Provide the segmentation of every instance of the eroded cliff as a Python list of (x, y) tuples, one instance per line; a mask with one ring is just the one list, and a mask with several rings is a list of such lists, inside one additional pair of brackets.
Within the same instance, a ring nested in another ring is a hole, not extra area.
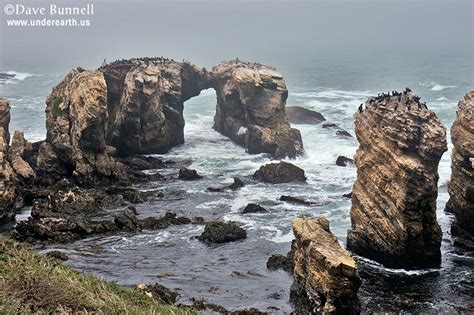
[(438, 173), (437, 169), (442, 154), (447, 150), (446, 131), (440, 121), (408, 88), (405, 92), (379, 96), (368, 100), (355, 116), (355, 130), (359, 144), (355, 157), (357, 168), (357, 178), (353, 188), (351, 214), (352, 228), (348, 233), (347, 247), (355, 253), (378, 261), (389, 267), (416, 268), (434, 267), (439, 266), (441, 259), (440, 248), (442, 232), (436, 220), (436, 206)]
[(452, 225), (451, 230), (452, 235), (456, 237), (455, 243), (460, 246), (470, 250), (474, 250), (474, 91), (469, 91), (459, 103), (456, 118), (451, 128), (451, 139), (453, 144), (453, 148), (451, 157), (452, 161), (451, 167), (452, 173), (448, 188), (450, 199), (446, 205), (446, 209), (455, 214), (455, 219)]

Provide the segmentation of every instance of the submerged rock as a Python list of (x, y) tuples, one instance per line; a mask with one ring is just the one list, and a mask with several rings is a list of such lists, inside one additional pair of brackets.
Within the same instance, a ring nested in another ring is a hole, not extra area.
[(306, 180), (305, 174), (304, 170), (290, 163), (284, 162), (282, 161), (278, 163), (273, 163), (267, 164), (263, 166), (258, 170), (254, 173), (253, 178), (260, 181), (274, 184), (277, 183), (300, 182), (305, 182)]
[(301, 107), (297, 106), (292, 106), (287, 108), (286, 106), (285, 111), (288, 117), (288, 122), (295, 124), (318, 124), (326, 120), (322, 114), (318, 112)]
[(178, 178), (180, 179), (189, 181), (196, 180), (203, 178), (203, 176), (199, 175), (196, 170), (192, 170), (185, 167), (181, 167), (179, 171), (179, 173)]
[(339, 166), (345, 167), (350, 166), (355, 164), (354, 160), (350, 158), (343, 156), (338, 156), (338, 158), (336, 160), (336, 165)]
[(340, 130), (336, 131), (336, 136), (343, 137), (352, 138), (352, 136), (348, 131), (344, 130)]
[(296, 241), (294, 247), (294, 282), (291, 288), (290, 299), (295, 308), (295, 314), (360, 314), (361, 307), (357, 295), (361, 282), (354, 259), (341, 247), (337, 238), (330, 232), (329, 223), (325, 218), (308, 219), (304, 218), (298, 218), (293, 221), (293, 230)]
[(234, 176), (233, 181), (235, 181), (231, 184), (227, 186), (221, 187), (211, 187), (207, 188), (207, 191), (212, 192), (223, 192), (227, 190), (237, 190), (245, 186), (242, 180)]
[(250, 203), (243, 209), (242, 213), (244, 214), (251, 213), (267, 213), (268, 211), (264, 208), (258, 204)]
[(10, 112), (10, 107), (9, 103), (6, 99), (0, 98), (0, 174), (1, 172), (0, 181), (0, 223), (11, 220), (15, 214), (15, 210), (14, 206), (16, 197), (16, 176), (12, 167), (8, 159), (9, 142), (10, 138), (9, 132)]
[(469, 91), (459, 103), (456, 118), (451, 128), (451, 138), (454, 146), (452, 152), (451, 158), (452, 162), (451, 167), (452, 173), (448, 188), (450, 198), (446, 206), (446, 210), (454, 213), (455, 219), (451, 227), (451, 234), (456, 237), (455, 244), (460, 247), (470, 250), (474, 250), (474, 91)]
[(353, 188), (351, 213), (352, 229), (348, 231), (347, 248), (356, 253), (375, 260), (389, 267), (404, 268), (410, 269), (436, 267), (440, 265), (441, 259), (440, 247), (442, 233), (436, 219), (436, 206), (438, 173), (437, 169), (442, 154), (447, 150), (446, 131), (439, 119), (408, 90), (397, 96), (384, 96), (369, 100), (364, 110), (355, 114), (355, 131), (360, 144), (355, 156), (357, 168), (357, 178)]
[(223, 243), (235, 241), (247, 238), (247, 232), (243, 229), (239, 227), (236, 223), (230, 222), (211, 221), (206, 224), (204, 231), (198, 238), (201, 241), (207, 243)]
[(302, 198), (284, 195), (283, 195), (278, 199), (281, 201), (283, 201), (291, 203), (305, 205), (307, 206), (319, 204), (316, 202), (307, 200)]
[(189, 224), (192, 222), (191, 219), (184, 217), (178, 217), (176, 213), (167, 212), (164, 216), (159, 218), (153, 217), (149, 217), (142, 220), (140, 224), (145, 229), (163, 229), (169, 227), (170, 225), (174, 225)]

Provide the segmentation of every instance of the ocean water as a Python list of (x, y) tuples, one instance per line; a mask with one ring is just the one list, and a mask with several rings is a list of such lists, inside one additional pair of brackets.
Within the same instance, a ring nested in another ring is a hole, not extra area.
[[(359, 294), (364, 312), (431, 313), (474, 313), (474, 257), (456, 252), (449, 232), (452, 216), (443, 211), (448, 198), (447, 186), (450, 176), (451, 143), (449, 129), (454, 119), (458, 102), (466, 92), (474, 88), (473, 0), (428, 0), (405, 1), (338, 0), (330, 1), (247, 0), (113, 1), (97, 0), (90, 29), (18, 28), (0, 27), (0, 73), (14, 75), (0, 80), (0, 96), (9, 98), (12, 108), (11, 131), (22, 130), (31, 142), (45, 138), (45, 100), (53, 87), (74, 67), (97, 68), (102, 61), (142, 56), (169, 56), (179, 61), (183, 58), (208, 68), (222, 60), (238, 58), (274, 66), (283, 73), (289, 90), (288, 106), (301, 106), (321, 112), (327, 120), (354, 134), (353, 114), (366, 98), (384, 92), (410, 87), (438, 116), (448, 131), (448, 151), (443, 156), (439, 166), (439, 195), (437, 203), (437, 216), (443, 232), (441, 269), (410, 271), (387, 269), (372, 261), (356, 257), (363, 280)], [(171, 181), (138, 185), (137, 189), (167, 193), (164, 199), (152, 198), (137, 207), (140, 217), (159, 216), (169, 211), (190, 217), (236, 221), (249, 232), (246, 240), (218, 246), (209, 246), (191, 238), (202, 233), (202, 225), (173, 226), (164, 230), (86, 239), (70, 244), (45, 247), (39, 250), (59, 249), (67, 252), (74, 268), (126, 285), (158, 282), (181, 293), (180, 303), (189, 303), (191, 297), (202, 298), (230, 309), (255, 307), (277, 314), (287, 314), (292, 310), (288, 300), (292, 277), (283, 271), (267, 271), (266, 262), (271, 253), (287, 253), (292, 239), (291, 220), (302, 214), (327, 217), (335, 234), (344, 246), (350, 223), (350, 200), (341, 196), (351, 191), (356, 175), (355, 167), (337, 167), (335, 162), (338, 155), (353, 156), (358, 145), (356, 138), (338, 138), (333, 129), (325, 129), (320, 125), (294, 125), (302, 134), (306, 154), (291, 161), (305, 170), (308, 181), (304, 185), (288, 184), (269, 185), (251, 180), (250, 175), (262, 165), (272, 160), (263, 155), (252, 155), (212, 129), (216, 98), (214, 90), (207, 90), (185, 103), (185, 144), (174, 148), (163, 157), (197, 170), (206, 177), (196, 182)], [(205, 189), (231, 183), (233, 176), (241, 177), (247, 186), (236, 192), (208, 193)], [(278, 200), (282, 194), (303, 197), (318, 203), (312, 206), (291, 205)], [(259, 203), (270, 211), (265, 214), (241, 214), (240, 210), (249, 202)], [(23, 0), (25, 4), (49, 4), (49, 0)], [(175, 176), (176, 170), (163, 170)]]

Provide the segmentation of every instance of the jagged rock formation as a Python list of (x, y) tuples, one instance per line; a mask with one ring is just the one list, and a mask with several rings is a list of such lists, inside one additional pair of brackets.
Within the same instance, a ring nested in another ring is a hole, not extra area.
[(24, 137), (23, 132), (15, 131), (12, 140), (11, 145), (9, 149), (9, 155), (10, 161), (15, 173), (23, 180), (28, 180), (35, 177), (36, 174), (30, 165), (25, 159), (30, 155), (33, 149), (32, 144), (27, 141)]
[(46, 116), (47, 136), (46, 141), (40, 145), (37, 162), (38, 166), (44, 173), (63, 175), (74, 177), (80, 183), (90, 183), (99, 180), (103, 181), (108, 178), (112, 180), (125, 179), (126, 177), (122, 164), (114, 160), (110, 154), (113, 150), (107, 146), (106, 139), (108, 120), (107, 87), (102, 73), (98, 71), (87, 71), (79, 68), (69, 73), (61, 83), (54, 87), (47, 100)]
[(222, 63), (212, 68), (213, 83), (217, 96), (217, 107), (214, 128), (221, 133), (247, 148), (249, 153), (268, 153), (277, 159), (287, 157), (294, 158), (303, 151), (301, 136), (298, 130), (290, 127), (285, 111), (285, 107), (288, 91), (282, 75), (274, 69), (260, 64), (237, 61), (231, 61)]
[(290, 294), (290, 299), (295, 307), (295, 314), (356, 314), (360, 313), (360, 304), (357, 296), (357, 292), (361, 284), (355, 261), (340, 244), (336, 236), (331, 233), (327, 219), (323, 218), (308, 219), (304, 218), (298, 218), (293, 221), (293, 229), (295, 240), (293, 251), (294, 267), (293, 271), (294, 281)]
[(355, 156), (357, 168), (357, 178), (353, 188), (351, 214), (352, 228), (348, 233), (347, 245), (350, 250), (358, 254), (378, 261), (389, 267), (413, 269), (440, 266), (440, 246), (442, 233), (436, 219), (436, 206), (438, 173), (437, 169), (442, 154), (447, 150), (446, 131), (438, 118), (407, 89), (404, 93), (397, 93), (393, 96), (385, 95), (367, 100), (364, 109), (360, 108), (359, 112), (355, 114), (355, 131), (360, 144)]
[(274, 158), (294, 157), (303, 151), (300, 132), (290, 127), (284, 110), (288, 91), (281, 75), (273, 69), (259, 64), (236, 61), (223, 62), (209, 71), (186, 62), (178, 62), (162, 58), (142, 58), (118, 61), (104, 66), (95, 71), (88, 71), (81, 68), (72, 71), (53, 90), (47, 101), (47, 138), (38, 148), (37, 166), (40, 178), (44, 173), (53, 182), (64, 176), (74, 178), (76, 182), (88, 184), (106, 180), (127, 180), (123, 167), (114, 157), (127, 157), (137, 154), (164, 153), (174, 146), (184, 143), (183, 130), (184, 126), (183, 109), (184, 102), (207, 88), (215, 88), (217, 95), (217, 108), (214, 128), (239, 144), (246, 147), (249, 153), (270, 153)]
[(9, 133), (10, 111), (10, 107), (9, 103), (6, 99), (0, 98), (0, 222), (10, 220), (15, 214), (14, 206), (16, 195), (16, 191), (15, 187), (16, 177), (8, 158), (8, 153), (10, 136)]
[(448, 186), (448, 191), (450, 195), (450, 199), (446, 206), (446, 210), (455, 213), (455, 219), (452, 225), (451, 230), (452, 235), (457, 237), (454, 243), (469, 250), (474, 250), (474, 91), (469, 91), (459, 103), (456, 119), (451, 128), (451, 137), (453, 145), (452, 157), (452, 163), (451, 167), (452, 171), (451, 179)]

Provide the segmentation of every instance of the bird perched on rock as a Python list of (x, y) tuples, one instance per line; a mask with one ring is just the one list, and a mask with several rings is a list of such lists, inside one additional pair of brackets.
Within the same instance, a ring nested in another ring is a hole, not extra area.
[(106, 66), (107, 63), (105, 57), (102, 64), (101, 63), (101, 68)]
[(359, 109), (358, 107), (358, 112), (361, 113), (362, 113), (363, 104), (360, 104)]

